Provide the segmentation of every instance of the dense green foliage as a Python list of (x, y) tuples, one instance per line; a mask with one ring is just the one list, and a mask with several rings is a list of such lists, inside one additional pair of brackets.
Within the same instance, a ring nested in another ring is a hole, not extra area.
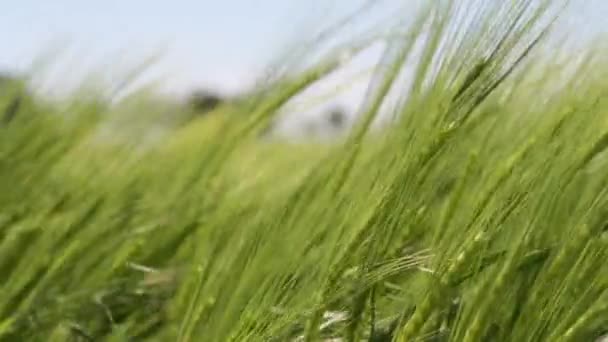
[[(24, 106), (0, 131), (0, 341), (318, 341), (338, 338), (348, 341), (591, 341), (608, 331), (608, 183), (604, 151), (608, 146), (608, 63), (606, 51), (598, 43), (571, 57), (557, 48), (549, 60), (542, 41), (555, 14), (556, 2), (521, 1), (437, 1), (425, 8), (409, 28), (410, 36), (390, 43), (358, 125), (342, 143), (331, 145), (292, 145), (256, 139), (284, 104), (341, 64), (331, 56), (299, 74), (282, 80), (250, 100), (173, 128), (151, 145), (137, 150), (99, 133), (115, 109), (78, 97), (69, 104)], [(383, 103), (396, 96), (400, 104), (392, 109), (398, 120), (381, 132), (367, 132)], [(416, 64), (409, 87), (396, 82), (406, 63)], [(159, 106), (141, 101), (128, 110), (145, 113)]]

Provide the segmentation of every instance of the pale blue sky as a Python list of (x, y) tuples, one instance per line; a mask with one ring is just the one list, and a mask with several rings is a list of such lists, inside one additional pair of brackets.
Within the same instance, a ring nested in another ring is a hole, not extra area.
[[(115, 68), (132, 66), (146, 57), (162, 50), (165, 54), (156, 68), (158, 72), (170, 75), (166, 86), (181, 91), (197, 85), (211, 84), (233, 91), (257, 75), (285, 44), (298, 39), (311, 28), (318, 28), (357, 8), (364, 0), (113, 0), (4, 0), (0, 6), (0, 69), (22, 70), (28, 68), (34, 58), (38, 57), (53, 44), (66, 43), (71, 48), (61, 55), (53, 76), (57, 79), (80, 77), (89, 67), (110, 65)], [(605, 29), (608, 21), (608, 0), (575, 0), (571, 12), (576, 19), (571, 20), (569, 29), (582, 33), (586, 29)], [(407, 4), (413, 1), (383, 0), (387, 7), (398, 3)]]
[(60, 55), (59, 74), (72, 74), (80, 72), (87, 67), (124, 62), (125, 66), (133, 65), (147, 56), (163, 50), (163, 58), (156, 68), (172, 75), (170, 82), (177, 87), (187, 87), (193, 84), (209, 82), (229, 88), (236, 88), (241, 78), (249, 78), (254, 75), (287, 43), (300, 35), (304, 27), (327, 24), (361, 4), (361, 0), (312, 0), (302, 1), (268, 0), (181, 0), (171, 1), (147, 0), (58, 0), (54, 1), (38, 0), (20, 0), (16, 1), (4, 1), (0, 8), (0, 68), (17, 69), (28, 68), (34, 58), (38, 57), (52, 46), (69, 44), (69, 50)]

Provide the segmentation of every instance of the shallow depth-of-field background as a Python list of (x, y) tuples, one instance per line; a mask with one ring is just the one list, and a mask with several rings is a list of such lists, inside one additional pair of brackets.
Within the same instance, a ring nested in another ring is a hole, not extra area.
[[(341, 48), (304, 69), (289, 73), (238, 101), (221, 105), (203, 115), (190, 108), (159, 103), (144, 92), (112, 106), (93, 96), (75, 96), (59, 103), (28, 96), (15, 84), (5, 85), (0, 96), (0, 341), (581, 341), (594, 341), (608, 332), (608, 181), (606, 150), (608, 146), (608, 53), (601, 36), (575, 53), (550, 43), (560, 1), (487, 1), (436, 1), (423, 8), (401, 37), (386, 41), (386, 52), (354, 127), (341, 140), (289, 143), (264, 136), (279, 111), (299, 94), (340, 67), (345, 58)], [(370, 131), (371, 123), (381, 110), (390, 110), (396, 120), (379, 130)], [(405, 64), (415, 66), (406, 85), (398, 82)]]

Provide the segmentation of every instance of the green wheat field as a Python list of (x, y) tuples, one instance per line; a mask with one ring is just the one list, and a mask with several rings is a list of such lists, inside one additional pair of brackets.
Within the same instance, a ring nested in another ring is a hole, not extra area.
[[(24, 95), (18, 83), (3, 86), (0, 100), (0, 341), (400, 341), (507, 341), (594, 342), (608, 334), (608, 130), (608, 39), (597, 36), (574, 51), (554, 33), (563, 1), (444, 1), (428, 2), (400, 36), (387, 40), (385, 56), (378, 66), (355, 125), (342, 140), (291, 143), (259, 137), (286, 105), (345, 64), (345, 48), (353, 58), (368, 45), (363, 41), (337, 47), (323, 57), (278, 77), (236, 102), (222, 105), (202, 116), (185, 107), (174, 109), (170, 120), (154, 114), (162, 107), (143, 91), (116, 105), (109, 105), (93, 94), (80, 93), (60, 102)], [(381, 129), (370, 129), (383, 110), (395, 119)], [(155, 139), (145, 138), (158, 124), (167, 129)], [(410, 70), (409, 82), (399, 82), (406, 64)]]

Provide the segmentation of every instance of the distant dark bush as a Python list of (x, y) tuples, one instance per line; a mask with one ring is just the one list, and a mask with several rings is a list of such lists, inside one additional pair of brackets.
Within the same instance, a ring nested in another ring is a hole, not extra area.
[(202, 113), (206, 113), (218, 107), (218, 106), (226, 101), (222, 96), (218, 94), (211, 91), (205, 90), (199, 90), (191, 94), (188, 100), (188, 106), (197, 112)]
[(331, 128), (334, 129), (338, 130), (343, 128), (346, 124), (347, 120), (347, 116), (345, 110), (341, 108), (335, 108), (331, 110), (330, 110), (327, 117), (328, 123)]

